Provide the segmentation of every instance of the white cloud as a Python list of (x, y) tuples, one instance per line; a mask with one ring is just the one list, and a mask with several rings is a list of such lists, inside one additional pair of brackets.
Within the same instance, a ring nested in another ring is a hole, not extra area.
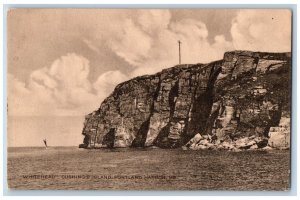
[(128, 78), (127, 76), (119, 71), (108, 71), (99, 76), (98, 78), (93, 85), (94, 88), (98, 91), (103, 91), (103, 94), (106, 95), (111, 93), (114, 89), (116, 85), (127, 80)]
[[(41, 88), (36, 87), (35, 91), (26, 87), (25, 83), (24, 83), (16, 78), (11, 74), (8, 74), (8, 115), (38, 115), (38, 113), (47, 113), (52, 116), (53, 112), (54, 111), (46, 107), (48, 107), (54, 104), (54, 103), (50, 97), (49, 93)], [(38, 91), (40, 92), (35, 92)]]
[[(100, 14), (95, 25), (89, 29), (88, 34), (84, 36), (82, 40), (93, 52), (107, 51), (107, 47), (134, 67), (128, 70), (128, 76), (121, 72), (124, 70), (108, 71), (100, 75), (93, 84), (89, 79), (90, 68), (88, 59), (76, 54), (68, 54), (54, 61), (51, 66), (41, 68), (32, 72), (26, 85), (12, 75), (8, 75), (9, 89), (9, 113), (17, 115), (80, 115), (85, 114), (98, 108), (102, 100), (109, 95), (117, 84), (135, 76), (154, 73), (178, 64), (178, 40), (181, 40), (182, 63), (206, 63), (218, 59), (222, 59), (224, 52), (234, 50), (271, 51), (291, 51), (291, 13), (287, 10), (240, 10), (232, 23), (231, 31), (232, 41), (227, 40), (224, 35), (216, 35), (213, 42), (208, 40), (210, 34), (205, 23), (199, 20), (186, 18), (181, 20), (174, 21), (169, 10), (138, 10), (129, 12), (113, 10), (115, 11)], [(84, 24), (84, 19), (79, 19), (79, 23)], [(85, 29), (79, 29), (86, 33)]]
[(231, 29), (231, 32), (235, 49), (244, 50), (260, 51), (277, 52), (291, 51), (291, 12), (288, 10), (276, 10), (272, 9), (266, 10), (261, 10), (241, 10), (233, 21)]
[(222, 58), (225, 51), (234, 49), (230, 42), (226, 41), (223, 35), (218, 36), (216, 41), (211, 45), (208, 41), (208, 31), (206, 26), (202, 21), (191, 19), (183, 19), (179, 21), (171, 21), (171, 14), (169, 10), (142, 10), (130, 15), (121, 22), (119, 22), (120, 25), (119, 30), (113, 29), (113, 31), (108, 39), (109, 45), (116, 54), (135, 67), (130, 76), (133, 77), (140, 75), (154, 73), (160, 71), (164, 68), (172, 67), (178, 63), (178, 40), (182, 40), (182, 63), (203, 63)]
[(205, 23), (199, 20), (187, 18), (177, 21), (171, 21), (172, 17), (169, 10), (143, 10), (127, 16), (123, 21), (121, 20), (119, 29), (113, 29), (113, 31), (119, 30), (116, 33), (111, 31), (109, 39), (113, 51), (129, 63), (136, 67), (130, 77), (158, 72), (164, 68), (171, 67), (178, 64), (178, 40), (182, 41), (181, 51), (182, 57), (182, 63), (206, 63), (214, 60), (221, 59), (225, 51), (240, 50), (265, 51), (271, 52), (290, 51), (291, 47), (291, 14), (289, 10), (270, 10), (257, 9), (255, 10), (240, 10), (235, 18), (232, 22), (231, 33), (232, 37), (232, 41), (226, 40), (225, 35), (216, 35), (213, 42), (208, 41), (209, 32)]
[(84, 37), (83, 41), (87, 46), (87, 47), (91, 48), (89, 49), (97, 53), (100, 53), (100, 49), (94, 44), (93, 43), (93, 42), (85, 38)]
[(116, 54), (124, 59), (129, 63), (134, 65), (138, 65), (143, 62), (144, 58), (146, 58), (150, 49), (152, 44), (152, 40), (149, 35), (148, 35), (139, 27), (134, 23), (132, 19), (125, 19), (120, 28), (121, 29), (116, 32), (111, 34), (111, 38), (107, 41), (109, 41), (109, 45)]
[(72, 53), (55, 60), (50, 67), (41, 68), (32, 72), (27, 85), (20, 81), (10, 74), (8, 76), (8, 93), (9, 115), (83, 115), (96, 109), (100, 106), (101, 101), (110, 93), (117, 84), (125, 80), (127, 77), (118, 71), (110, 71), (103, 74), (98, 78), (96, 82), (92, 84), (88, 79), (89, 71), (89, 61), (85, 58), (76, 54)]
[(147, 33), (153, 35), (158, 31), (162, 30), (163, 29), (167, 29), (170, 22), (171, 16), (171, 14), (169, 10), (146, 10), (148, 11), (142, 10), (138, 10), (137, 13), (137, 24), (140, 25), (141, 29)]
[[(41, 87), (45, 87), (44, 86), (50, 89), (52, 89), (56, 87), (57, 86), (57, 82), (50, 77), (47, 73), (48, 69), (47, 68), (43, 68), (32, 72), (30, 77), (31, 83), (34, 85), (30, 86), (33, 87), (37, 86), (35, 84), (40, 85)], [(38, 83), (41, 82), (40, 84)]]
[(178, 22), (173, 22), (171, 25), (171, 30), (175, 33), (176, 33), (182, 37), (186, 37), (190, 38), (191, 37), (194, 39), (202, 40), (206, 40), (206, 39), (208, 35), (208, 31), (206, 25), (200, 21), (199, 21), (192, 19), (184, 19)]
[(90, 98), (92, 98), (90, 92), (92, 88), (90, 83), (88, 79), (89, 69), (89, 61), (83, 57), (79, 56), (75, 54), (69, 54), (54, 61), (50, 68), (44, 68), (33, 71), (30, 76), (29, 83), (29, 88), (41, 95), (41, 97), (52, 96), (47, 98), (53, 98), (57, 104), (57, 108), (75, 108), (83, 103), (90, 103)]

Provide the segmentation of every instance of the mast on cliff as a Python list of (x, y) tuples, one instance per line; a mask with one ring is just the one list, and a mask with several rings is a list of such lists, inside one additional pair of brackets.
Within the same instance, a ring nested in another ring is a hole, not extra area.
[(179, 64), (181, 64), (181, 42), (182, 41), (178, 40), (179, 50)]

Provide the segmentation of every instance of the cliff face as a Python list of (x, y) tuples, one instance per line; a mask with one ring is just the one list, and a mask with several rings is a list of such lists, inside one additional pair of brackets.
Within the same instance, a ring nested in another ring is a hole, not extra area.
[(103, 101), (99, 109), (86, 116), (83, 132), (85, 136), (83, 147), (98, 147), (102, 146), (113, 147), (134, 147), (157, 146), (163, 148), (173, 148), (185, 145), (198, 133), (202, 135), (214, 136), (215, 140), (222, 141), (233, 140), (244, 137), (256, 136), (269, 138), (272, 131), (279, 135), (283, 132), (289, 132), (289, 123), (282, 123), (290, 118), (291, 70), (291, 55), (287, 53), (270, 53), (235, 51), (225, 53), (223, 60), (216, 61), (208, 64), (178, 65), (153, 75), (138, 77), (118, 85), (112, 94)]

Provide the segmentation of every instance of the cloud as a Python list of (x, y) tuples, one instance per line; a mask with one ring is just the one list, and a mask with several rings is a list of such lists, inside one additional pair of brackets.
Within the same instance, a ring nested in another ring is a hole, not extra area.
[[(147, 74), (152, 74), (161, 70), (178, 64), (178, 39), (181, 43), (181, 57), (182, 63), (192, 64), (197, 63), (207, 63), (214, 60), (222, 59), (224, 52), (235, 50), (244, 50), (277, 52), (291, 50), (291, 14), (289, 10), (240, 10), (232, 21), (231, 32), (231, 39), (222, 34), (212, 36), (206, 25), (200, 18), (172, 18), (172, 11), (166, 10), (94, 10), (88, 13), (78, 10), (70, 10), (67, 19), (62, 12), (60, 17), (51, 21), (63, 23), (56, 25), (63, 30), (60, 37), (65, 38), (66, 42), (79, 41), (91, 50), (96, 53), (97, 63), (93, 62), (94, 57), (89, 57), (92, 64), (94, 78), (90, 78), (90, 61), (80, 53), (70, 53), (60, 57), (54, 56), (52, 64), (32, 70), (26, 82), (18, 79), (14, 76), (17, 72), (8, 75), (9, 114), (17, 115), (82, 115), (97, 109), (103, 99), (109, 95), (117, 84), (136, 76)], [(103, 64), (100, 59), (108, 57), (108, 61)], [(79, 48), (70, 52), (81, 52)], [(116, 58), (120, 58), (121, 62), (115, 62)], [(48, 26), (41, 25), (48, 31)], [(44, 56), (36, 59), (44, 60)], [(55, 43), (53, 37), (50, 43)], [(70, 34), (69, 29), (75, 31)], [(68, 41), (66, 38), (74, 38)], [(43, 40), (48, 41), (46, 36)], [(99, 74), (94, 73), (97, 69)], [(75, 17), (80, 15), (85, 17)], [(26, 45), (30, 47), (30, 42)], [(27, 37), (33, 39), (36, 37)]]
[(262, 10), (256, 9), (258, 10), (243, 10), (239, 11), (236, 17), (233, 21), (231, 29), (231, 32), (233, 40), (234, 49), (245, 50), (259, 51), (280, 52), (291, 51), (291, 14), (290, 10), (283, 10), (277, 9)]
[(136, 26), (132, 19), (125, 19), (121, 26), (119, 31), (111, 35), (111, 37), (109, 41), (109, 45), (110, 47), (116, 54), (124, 59), (131, 64), (136, 65), (140, 65), (147, 56), (152, 44), (152, 38), (144, 32), (143, 31), (140, 27)]
[(39, 115), (36, 113), (48, 113), (49, 115), (53, 114), (53, 110), (49, 108), (50, 105), (52, 108), (54, 103), (48, 92), (41, 89), (42, 88), (36, 88), (40, 90), (39, 91), (38, 93), (36, 90), (32, 90), (26, 87), (25, 83), (21, 81), (16, 78), (11, 74), (7, 74), (8, 80), (8, 115)]
[(137, 16), (136, 20), (138, 25), (140, 26), (143, 31), (151, 35), (155, 35), (156, 32), (165, 29), (167, 29), (171, 19), (171, 14), (169, 10), (138, 10), (137, 12)]
[(100, 76), (95, 83), (91, 83), (88, 79), (89, 71), (89, 61), (85, 58), (74, 53), (72, 53), (55, 60), (50, 67), (44, 67), (34, 71), (30, 75), (28, 85), (15, 78), (12, 74), (8, 74), (8, 93), (9, 115), (83, 115), (96, 109), (100, 106), (101, 101), (112, 92), (113, 88), (119, 83), (126, 80), (126, 76), (118, 71), (110, 71), (105, 73)]
[(186, 18), (179, 20), (173, 21), (170, 10), (142, 10), (126, 17), (120, 24), (118, 34), (110, 33), (109, 39), (112, 49), (116, 54), (135, 67), (131, 74), (132, 77), (139, 75), (154, 73), (166, 68), (178, 64), (178, 46), (177, 41), (181, 39), (181, 57), (182, 63), (206, 63), (214, 60), (221, 59), (225, 51), (240, 50), (265, 51), (272, 52), (291, 51), (291, 14), (289, 10), (271, 9), (254, 9), (252, 10), (240, 10), (232, 22), (231, 32), (232, 40), (226, 39), (224, 35), (215, 35), (213, 41), (209, 41), (209, 32), (205, 23), (198, 19)]
[(99, 54), (100, 54), (100, 49), (94, 44), (92, 44), (94, 43), (89, 40), (85, 38), (84, 37), (83, 41), (88, 47), (89, 49)]
[(225, 40), (225, 37), (221, 35), (217, 37), (217, 40), (211, 44), (208, 41), (208, 35), (209, 33), (205, 24), (198, 20), (186, 18), (179, 21), (171, 21), (171, 14), (169, 10), (141, 10), (124, 19), (119, 22), (120, 26), (118, 31), (110, 34), (109, 40), (109, 45), (116, 54), (135, 67), (130, 76), (132, 77), (140, 75), (154, 73), (160, 71), (164, 68), (172, 67), (178, 63), (178, 45), (177, 41), (181, 39), (182, 45), (182, 63), (203, 63), (222, 58), (225, 51), (234, 49), (231, 43)]
[[(108, 71), (99, 76), (97, 80), (94, 82), (93, 87), (98, 91), (103, 91), (102, 93), (105, 95), (107, 95), (111, 93), (114, 89), (116, 85), (127, 80), (128, 78), (129, 77), (119, 71)], [(105, 98), (106, 96), (102, 97)]]

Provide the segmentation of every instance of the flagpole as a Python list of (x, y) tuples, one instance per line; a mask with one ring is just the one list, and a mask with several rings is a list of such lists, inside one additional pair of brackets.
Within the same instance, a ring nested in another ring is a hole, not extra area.
[(181, 64), (181, 42), (182, 41), (178, 40), (179, 48), (179, 64)]

